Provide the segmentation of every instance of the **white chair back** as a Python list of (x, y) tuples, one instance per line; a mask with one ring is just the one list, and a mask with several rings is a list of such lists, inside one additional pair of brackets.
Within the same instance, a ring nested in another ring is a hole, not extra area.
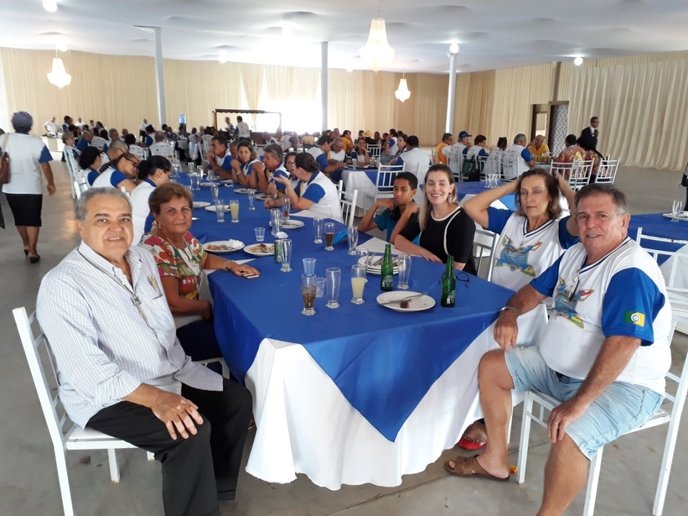
[(358, 190), (356, 189), (351, 193), (345, 191), (344, 188), (343, 180), (340, 180), (337, 185), (338, 199), (339, 197), (343, 223), (349, 226), (353, 226), (354, 222), (357, 198), (358, 198)]
[(46, 337), (40, 328), (34, 313), (28, 316), (25, 307), (12, 309), (14, 318), (36, 391), (53, 446), (56, 460), (64, 514), (70, 516), (74, 514), (65, 454), (65, 450), (107, 450), (112, 482), (119, 482), (119, 472), (115, 453), (115, 449), (136, 448), (132, 445), (91, 429), (82, 429), (71, 423), (63, 408), (57, 393), (59, 385), (53, 357)]
[[(675, 450), (679, 427), (688, 389), (688, 355), (685, 355), (680, 376), (669, 372), (666, 377), (668, 387), (663, 405), (643, 425), (621, 435), (625, 435), (667, 424), (668, 426), (652, 512), (653, 515), (662, 515)], [(524, 402), (522, 426), (517, 470), (518, 472), (517, 481), (520, 485), (525, 479), (527, 457), (531, 420), (547, 429), (548, 423), (548, 414), (554, 408), (560, 405), (560, 402), (540, 393), (533, 391), (527, 391)], [(589, 469), (585, 503), (583, 512), (584, 516), (593, 516), (602, 458), (604, 447), (592, 458)], [(674, 330), (673, 326), (669, 338), (673, 337)], [(673, 395), (670, 387), (676, 387)], [(623, 512), (620, 508), (616, 508), (619, 512)]]
[(142, 160), (146, 159), (148, 155), (148, 150), (138, 145), (132, 144), (133, 145), (129, 145), (129, 152), (141, 160)]
[[(479, 276), (484, 277), (487, 281), (491, 281), (493, 271), (495, 256), (495, 252), (499, 237), (497, 233), (478, 227), (476, 228), (473, 245), (473, 253), (476, 269)], [(486, 268), (484, 275), (481, 270)]]
[(573, 165), (572, 163), (562, 162), (552, 162), (550, 167), (550, 171), (553, 175), (556, 171), (565, 178), (566, 178), (570, 175)]
[(486, 159), (482, 170), (482, 174), (487, 175), (498, 175), (501, 179), (502, 175), (503, 160), (504, 152), (500, 150), (493, 150), (490, 154)]
[(89, 188), (86, 179), (86, 175), (83, 170), (79, 167), (71, 146), (65, 146), (63, 152), (69, 175), (70, 175), (70, 185), (73, 199), (78, 200), (83, 192)]
[(578, 191), (589, 183), (591, 177), (593, 165), (593, 161), (591, 160), (581, 161), (577, 160), (573, 162), (568, 179), (569, 185), (573, 191)]
[(487, 161), (489, 158), (489, 156), (478, 156), (476, 160), (476, 163), (479, 173), (480, 180), (483, 181), (486, 179), (486, 172), (485, 170)]
[(518, 153), (512, 152), (505, 152), (502, 157), (502, 178), (506, 181), (513, 181), (519, 178), (519, 160), (522, 159)]
[(109, 144), (108, 140), (98, 136), (94, 136), (91, 141), (89, 145), (93, 147), (95, 147), (100, 151), (102, 151), (104, 146), (107, 144)]
[(607, 183), (612, 184), (614, 183), (619, 164), (619, 159), (603, 159), (601, 161), (595, 177), (595, 183)]
[(207, 156), (211, 148), (211, 144), (213, 136), (211, 135), (205, 134), (201, 136), (200, 147), (201, 153), (201, 159), (205, 159)]
[(376, 189), (375, 200), (383, 198), (393, 198), (393, 186), (394, 180), (398, 174), (403, 171), (403, 165), (381, 165), (378, 166), (378, 171), (376, 181)]
[(461, 179), (461, 173), (463, 164), (464, 156), (460, 149), (456, 146), (452, 146), (449, 153), (448, 158), (448, 165), (456, 182), (457, 181), (458, 183)]
[(174, 149), (174, 142), (157, 142), (149, 146), (149, 151), (152, 156), (159, 155), (168, 158), (175, 158)]
[(379, 144), (367, 144), (367, 149), (372, 160), (373, 159), (379, 159), (381, 152), (381, 145)]

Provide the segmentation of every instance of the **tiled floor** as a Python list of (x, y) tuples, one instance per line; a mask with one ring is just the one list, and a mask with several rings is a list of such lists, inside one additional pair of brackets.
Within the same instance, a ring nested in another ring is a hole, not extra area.
[[(10, 313), (11, 308), (23, 305), (32, 310), (35, 305), (35, 295), (42, 275), (57, 263), (77, 242), (66, 175), (58, 164), (56, 168), (58, 194), (44, 200), (44, 225), (39, 247), (42, 259), (39, 265), (28, 265), (13, 226), (0, 233), (0, 259), (3, 294), (0, 300), (0, 334), (4, 335), (1, 341), (0, 382), (0, 515), (42, 516), (61, 514), (61, 504), (52, 449)], [(456, 514), (477, 515), (534, 514), (541, 496), (542, 470), (548, 447), (544, 433), (535, 430), (532, 438), (527, 483), (521, 487), (513, 482), (500, 484), (477, 480), (463, 480), (447, 477), (442, 469), (442, 462), (454, 452), (448, 450), (422, 473), (406, 477), (402, 485), (390, 490), (369, 485), (345, 487), (335, 492), (315, 486), (304, 476), (289, 485), (268, 484), (246, 474), (242, 475), (238, 502), (223, 504), (223, 512), (250, 515), (284, 514), (295, 515), (433, 515)], [(155, 463), (148, 463), (142, 450), (119, 452), (122, 476), (120, 485), (110, 484), (105, 452), (72, 453), (68, 456), (73, 494), (77, 515), (162, 515), (160, 492), (160, 467)], [(597, 508), (599, 515), (643, 515), (650, 514), (665, 432), (665, 427), (621, 439), (605, 451)], [(685, 199), (685, 189), (678, 187), (680, 172), (623, 169), (616, 184), (628, 194), (633, 213), (668, 211), (672, 199)], [(666, 515), (684, 514), (688, 496), (684, 471), (688, 468), (687, 423), (685, 413), (665, 510)], [(688, 341), (683, 335), (674, 340), (675, 362), (686, 353)], [(580, 514), (583, 502), (579, 497), (569, 514)], [(516, 417), (513, 441), (517, 442), (519, 421)], [(2, 206), (6, 219), (10, 217), (3, 197)]]

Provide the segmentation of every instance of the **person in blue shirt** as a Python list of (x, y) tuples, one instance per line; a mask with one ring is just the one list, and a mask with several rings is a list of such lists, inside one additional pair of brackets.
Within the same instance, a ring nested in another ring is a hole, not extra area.
[(365, 214), (358, 226), (359, 232), (366, 232), (376, 227), (380, 230), (386, 231), (386, 240), (393, 243), (396, 236), (405, 226), (410, 216), (418, 211), (418, 205), (413, 201), (417, 190), (418, 181), (415, 175), (409, 172), (402, 172), (396, 176), (393, 186), (393, 199), (378, 199)]
[(91, 187), (100, 173), (99, 170), (101, 166), (101, 158), (100, 153), (97, 148), (88, 146), (83, 151), (79, 157), (79, 167), (86, 172), (87, 176), (86, 178), (89, 185)]
[(155, 140), (153, 136), (155, 132), (153, 125), (149, 125), (145, 127), (146, 135), (144, 139), (144, 144), (145, 146), (149, 146), (153, 144)]
[(257, 158), (256, 152), (249, 140), (241, 140), (237, 147), (237, 159), (232, 161), (232, 177), (234, 182), (252, 189), (258, 189), (258, 174), (264, 174), (265, 166), (261, 160)]
[(83, 131), (75, 147), (82, 153), (90, 144), (93, 138), (93, 133), (89, 131)]
[(233, 157), (230, 150), (227, 138), (221, 134), (216, 134), (211, 141), (211, 148), (207, 156), (210, 168), (212, 169), (215, 174), (224, 179), (230, 179), (232, 176), (232, 167)]

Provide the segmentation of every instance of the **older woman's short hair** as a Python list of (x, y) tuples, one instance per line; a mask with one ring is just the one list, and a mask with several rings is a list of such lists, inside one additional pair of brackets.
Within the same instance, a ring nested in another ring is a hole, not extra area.
[(155, 215), (160, 215), (161, 205), (170, 201), (176, 198), (183, 198), (187, 200), (190, 208), (192, 207), (193, 199), (191, 192), (183, 186), (177, 183), (165, 183), (165, 184), (158, 186), (152, 193), (149, 198), (149, 207), (151, 212)]
[(33, 119), (31, 115), (27, 112), (23, 111), (19, 111), (14, 113), (11, 120), (11, 124), (16, 132), (29, 132), (33, 124)]

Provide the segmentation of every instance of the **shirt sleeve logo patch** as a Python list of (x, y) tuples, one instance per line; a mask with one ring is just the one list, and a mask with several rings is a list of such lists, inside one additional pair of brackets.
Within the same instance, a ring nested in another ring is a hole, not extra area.
[(624, 322), (627, 323), (633, 324), (642, 328), (645, 324), (645, 314), (638, 312), (625, 312), (624, 317)]

